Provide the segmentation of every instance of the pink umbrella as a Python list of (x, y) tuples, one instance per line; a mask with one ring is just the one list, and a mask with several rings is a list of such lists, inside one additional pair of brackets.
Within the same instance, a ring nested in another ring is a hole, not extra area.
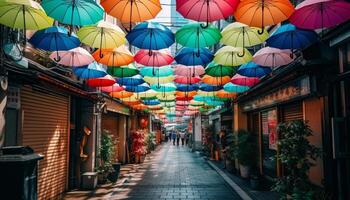
[(158, 67), (167, 65), (171, 64), (174, 60), (174, 59), (169, 52), (169, 51), (162, 49), (164, 50), (151, 50), (141, 49), (135, 54), (134, 58), (136, 62), (142, 65), (149, 66), (154, 66), (152, 67), (158, 66)]
[(50, 55), (50, 59), (54, 60), (55, 62), (55, 59), (58, 60), (57, 55), (61, 58), (57, 63), (65, 66), (76, 67), (86, 66), (90, 64), (94, 61), (94, 59), (90, 53), (86, 50), (80, 47), (78, 47), (67, 51), (60, 51), (53, 53)]
[(181, 64), (177, 65), (176, 64), (175, 73), (176, 75), (189, 77), (194, 75), (195, 76), (199, 76), (204, 74), (205, 72), (204, 67), (200, 65), (192, 66), (179, 65)]
[(265, 47), (261, 49), (254, 54), (253, 59), (254, 63), (255, 63), (262, 66), (275, 67), (279, 66), (286, 65), (292, 62), (294, 60), (290, 57), (294, 57), (295, 56), (290, 56), (292, 53), (292, 51), (288, 49), (283, 49), (285, 50), (269, 47)]
[(115, 92), (119, 92), (124, 90), (125, 89), (122, 85), (121, 87), (118, 83), (116, 83), (111, 86), (107, 86), (101, 87), (101, 91), (108, 93)]
[(300, 28), (307, 29), (315, 29), (332, 27), (344, 22), (350, 19), (350, 3), (340, 0), (306, 0), (296, 6), (296, 10), (289, 19), (291, 23)]
[(182, 15), (186, 18), (202, 22), (207, 22), (207, 26), (209, 22), (215, 21), (226, 18), (233, 14), (233, 13), (236, 9), (238, 4), (241, 1), (237, 0), (176, 0), (176, 10)]
[(108, 75), (105, 76), (100, 78), (95, 78), (87, 79), (86, 81), (86, 85), (90, 86), (91, 87), (97, 87), (110, 86), (116, 83), (116, 81), (112, 76)]
[(177, 100), (176, 105), (186, 106), (189, 105), (189, 102), (187, 101), (178, 101)]
[(237, 74), (233, 76), (230, 82), (236, 84), (236, 85), (247, 86), (253, 86), (260, 82), (259, 78), (255, 77), (248, 77)]
[(197, 83), (201, 81), (201, 78), (199, 76), (193, 77), (177, 76), (176, 76), (174, 80), (174, 82), (181, 84), (193, 84)]
[(184, 114), (184, 115), (189, 116), (197, 114), (199, 111), (186, 111)]

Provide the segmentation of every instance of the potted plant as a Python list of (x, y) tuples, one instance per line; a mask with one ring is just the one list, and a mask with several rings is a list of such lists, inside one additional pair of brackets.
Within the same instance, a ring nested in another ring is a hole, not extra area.
[(140, 163), (143, 161), (142, 156), (144, 156), (146, 152), (145, 147), (145, 132), (142, 130), (138, 130), (132, 133), (132, 150), (133, 154), (135, 157), (135, 161), (136, 163)]
[(245, 130), (240, 130), (236, 132), (235, 151), (235, 157), (238, 158), (241, 177), (245, 178), (249, 178), (249, 172), (250, 168), (256, 164), (256, 157), (257, 153), (256, 142), (256, 137), (252, 134)]
[(156, 137), (154, 132), (151, 132), (146, 136), (145, 143), (147, 151), (147, 153), (149, 153), (154, 150), (155, 150), (156, 144)]
[(280, 151), (278, 156), (275, 158), (282, 163), (284, 170), (283, 176), (277, 179), (277, 180), (272, 188), (274, 191), (279, 192), (284, 199), (314, 199), (314, 189), (308, 177), (309, 168), (314, 165), (314, 161), (320, 156), (320, 149), (311, 144), (307, 138), (312, 135), (312, 131), (306, 122), (300, 120), (286, 123), (282, 123), (278, 125), (277, 130), (280, 136), (278, 143)]
[(236, 158), (235, 155), (235, 148), (234, 135), (232, 133), (228, 133), (226, 136), (227, 149), (226, 150), (226, 167), (227, 171), (232, 172), (236, 171), (235, 170), (234, 163)]
[(112, 136), (109, 132), (108, 130), (103, 130), (102, 134), (101, 135), (101, 142), (99, 152), (100, 150), (100, 158), (101, 156), (100, 162), (101, 162), (98, 168), (99, 176), (98, 174), (99, 183), (102, 184), (106, 182), (108, 177), (108, 175), (111, 170), (112, 164), (112, 160), (114, 155), (114, 151), (115, 149)]

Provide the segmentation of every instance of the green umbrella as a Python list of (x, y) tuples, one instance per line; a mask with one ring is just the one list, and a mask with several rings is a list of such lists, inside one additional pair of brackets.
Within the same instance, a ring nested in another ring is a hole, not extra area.
[(174, 74), (173, 69), (169, 66), (165, 66), (163, 67), (156, 68), (152, 67), (144, 67), (140, 69), (140, 74), (144, 76), (155, 77), (164, 77), (169, 76)]
[(174, 83), (164, 83), (166, 84), (162, 84), (156, 85), (158, 84), (152, 84), (150, 87), (154, 90), (158, 92), (162, 92), (163, 93), (168, 92), (172, 92), (176, 90), (176, 87)]
[(139, 71), (136, 66), (132, 63), (130, 64), (125, 66), (115, 67), (108, 67), (107, 69), (107, 73), (113, 76), (120, 78), (127, 77), (131, 77), (138, 74), (139, 72)]
[(218, 29), (212, 25), (210, 25), (206, 28), (201, 27), (201, 23), (193, 23), (185, 25), (177, 31), (175, 36), (176, 38), (176, 42), (182, 45), (183, 46), (195, 48), (199, 48), (211, 46), (218, 43), (222, 37), (219, 29)]
[(234, 67), (228, 66), (224, 66), (220, 64), (218, 64), (213, 61), (212, 62), (208, 64), (208, 65), (205, 69), (206, 74), (215, 77), (231, 76), (236, 72), (236, 68)]

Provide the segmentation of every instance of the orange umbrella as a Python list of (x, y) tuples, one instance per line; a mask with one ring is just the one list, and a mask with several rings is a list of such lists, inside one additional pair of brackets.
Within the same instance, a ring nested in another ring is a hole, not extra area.
[(123, 91), (119, 92), (111, 92), (109, 95), (114, 98), (124, 98), (131, 97), (133, 94), (133, 92)]
[(189, 92), (176, 91), (175, 93), (177, 97), (192, 97), (196, 95), (198, 93), (195, 91), (187, 91)]
[(142, 105), (141, 102), (142, 101), (121, 101), (125, 104), (133, 107), (135, 106), (138, 107), (136, 106)]
[(231, 78), (228, 76), (219, 77), (215, 77), (207, 75), (206, 75), (202, 78), (202, 82), (203, 82), (210, 85), (223, 85), (229, 82)]
[(136, 105), (131, 105), (132, 108), (136, 110), (144, 110), (148, 108), (149, 107), (141, 103), (140, 103)]
[(220, 98), (233, 98), (237, 97), (237, 94), (235, 93), (230, 93), (223, 90), (221, 90), (217, 92), (216, 93), (215, 95)]
[(100, 50), (96, 50), (92, 55), (97, 62), (103, 64), (107, 66), (124, 66), (129, 64), (133, 62), (134, 60), (132, 53), (123, 45), (119, 47), (112, 49), (101, 49), (101, 54), (105, 55), (101, 58), (100, 55)]
[(259, 34), (263, 34), (264, 26), (274, 25), (286, 20), (291, 16), (294, 11), (294, 7), (289, 0), (241, 0), (234, 14), (235, 19), (240, 22), (249, 25), (249, 26), (262, 28), (262, 31), (258, 30)]

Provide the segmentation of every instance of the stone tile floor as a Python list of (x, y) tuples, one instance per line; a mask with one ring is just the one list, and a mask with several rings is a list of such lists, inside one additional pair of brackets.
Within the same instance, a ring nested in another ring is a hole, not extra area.
[(167, 142), (156, 151), (146, 158), (145, 162), (140, 165), (129, 165), (123, 167), (121, 181), (116, 185), (105, 185), (93, 192), (71, 192), (66, 195), (65, 200), (106, 199), (114, 199), (119, 200), (123, 199), (146, 200), (150, 199), (163, 200), (188, 199), (215, 200), (230, 200), (241, 199), (226, 183), (222, 177), (207, 164), (205, 160), (195, 153), (190, 152), (189, 148), (181, 146), (177, 147)]

